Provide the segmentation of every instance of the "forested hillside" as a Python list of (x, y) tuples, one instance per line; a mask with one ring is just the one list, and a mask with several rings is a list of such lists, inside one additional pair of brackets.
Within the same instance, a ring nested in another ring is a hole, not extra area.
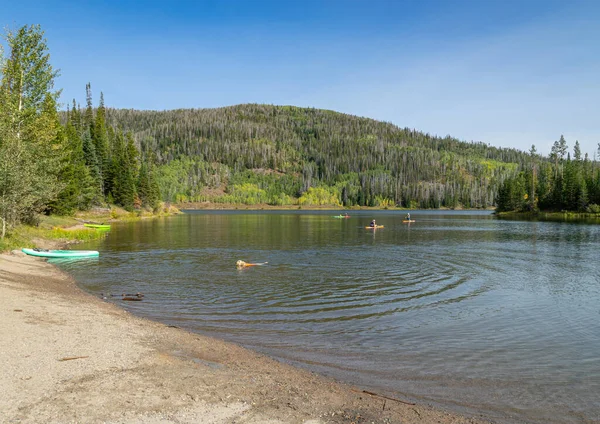
[(164, 199), (170, 201), (206, 201), (232, 203), (287, 205), (293, 204), (306, 205), (338, 204), (346, 206), (361, 205), (384, 207), (394, 205), (416, 208), (458, 207), (479, 208), (494, 206), (499, 188), (506, 178), (514, 176), (530, 159), (526, 153), (513, 149), (500, 149), (481, 143), (466, 143), (450, 137), (440, 138), (407, 128), (403, 129), (391, 124), (325, 110), (284, 106), (248, 104), (215, 109), (195, 109), (167, 111), (106, 110), (107, 124), (132, 132), (143, 156), (154, 155), (158, 168), (157, 180)]

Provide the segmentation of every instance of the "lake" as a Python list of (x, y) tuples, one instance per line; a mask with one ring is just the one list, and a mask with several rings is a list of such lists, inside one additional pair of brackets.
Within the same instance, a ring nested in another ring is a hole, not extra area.
[[(144, 302), (116, 302), (137, 315), (235, 342), (295, 365), (399, 399), (427, 403), (461, 412), (479, 413), (502, 422), (563, 423), (600, 422), (600, 226), (557, 222), (500, 221), (488, 212), (410, 211), (415, 223), (403, 223), (404, 211), (349, 211), (350, 219), (333, 219), (333, 211), (190, 211), (180, 216), (114, 225), (106, 239), (76, 247), (100, 250), (100, 258), (58, 264), (91, 293), (145, 293)], [(235, 265), (238, 259), (269, 264), (238, 270)], [(386, 227), (376, 230), (364, 229), (373, 218)]]

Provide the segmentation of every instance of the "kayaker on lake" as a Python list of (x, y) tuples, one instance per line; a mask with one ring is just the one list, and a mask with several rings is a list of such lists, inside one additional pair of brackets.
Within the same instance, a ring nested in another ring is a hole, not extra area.
[(377, 220), (373, 219), (370, 224), (370, 227), (376, 227), (376, 221)]
[(407, 218), (405, 219), (410, 221), (410, 213), (407, 213), (406, 217)]

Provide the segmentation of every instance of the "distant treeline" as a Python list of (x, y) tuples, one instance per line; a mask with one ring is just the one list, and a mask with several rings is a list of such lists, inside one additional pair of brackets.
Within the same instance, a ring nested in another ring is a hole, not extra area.
[[(549, 158), (543, 158), (537, 155), (533, 145), (530, 154), (530, 159), (528, 165), (514, 176), (505, 180), (498, 193), (497, 206), (497, 211), (573, 211), (593, 213), (600, 213), (600, 165), (595, 161), (590, 160), (588, 154), (582, 155), (579, 142), (575, 141), (573, 149), (573, 157), (568, 150), (567, 142), (562, 135), (559, 140), (554, 142)], [(597, 150), (600, 155), (600, 142)]]

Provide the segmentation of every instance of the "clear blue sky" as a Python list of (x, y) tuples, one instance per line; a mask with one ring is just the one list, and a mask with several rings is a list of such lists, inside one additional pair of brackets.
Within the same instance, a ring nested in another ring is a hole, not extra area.
[(449, 134), (460, 139), (528, 150), (533, 143), (544, 155), (563, 133), (571, 149), (576, 139), (592, 158), (600, 139), (600, 1), (485, 0), (471, 1), (336, 0), (142, 1), (67, 2), (63, 1), (21, 2), (3, 0), (0, 9), (0, 23), (13, 28), (26, 24), (41, 24), (48, 40), (53, 66), (62, 70), (56, 86), (63, 89), (62, 102), (69, 103), (74, 99), (84, 105), (86, 82), (91, 82), (95, 105), (102, 90), (108, 107), (147, 109), (202, 108), (224, 106), (250, 102), (323, 108), (377, 119), (443, 136)]

